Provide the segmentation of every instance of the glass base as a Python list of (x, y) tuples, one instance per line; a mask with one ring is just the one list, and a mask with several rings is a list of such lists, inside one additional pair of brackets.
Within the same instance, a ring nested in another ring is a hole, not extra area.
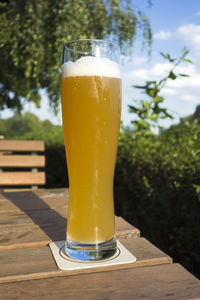
[(115, 254), (117, 250), (117, 245), (116, 240), (117, 239), (113, 238), (112, 239), (108, 241), (103, 243), (91, 244), (86, 244), (78, 243), (74, 242), (69, 239), (67, 239), (65, 246), (65, 252), (68, 257), (74, 260), (79, 261), (87, 262), (96, 261), (100, 261), (108, 259), (115, 255)]

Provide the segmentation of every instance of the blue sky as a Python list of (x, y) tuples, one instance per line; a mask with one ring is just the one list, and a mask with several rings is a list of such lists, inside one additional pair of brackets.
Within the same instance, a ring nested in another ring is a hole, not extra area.
[[(200, 104), (200, 0), (152, 0), (152, 6), (148, 8), (147, 0), (134, 0), (133, 3), (144, 12), (148, 18), (152, 28), (153, 36), (153, 40), (151, 57), (149, 58), (146, 49), (142, 50), (142, 43), (139, 31), (133, 50), (132, 58), (122, 58), (122, 75), (123, 91), (122, 120), (125, 125), (129, 125), (134, 116), (128, 112), (128, 104), (132, 104), (132, 98), (141, 99), (143, 95), (140, 94), (138, 90), (132, 88), (132, 85), (145, 83), (145, 80), (159, 80), (166, 74), (170, 67), (166, 60), (160, 56), (159, 52), (169, 53), (173, 57), (179, 56), (184, 46), (188, 48), (190, 52), (188, 57), (193, 60), (194, 64), (185, 64), (181, 65), (178, 71), (190, 75), (190, 77), (168, 82), (162, 93), (165, 99), (163, 106), (167, 107), (174, 116), (174, 120), (164, 120), (161, 124), (166, 127), (178, 122), (181, 117), (194, 113), (196, 105)], [(44, 95), (41, 108), (38, 110), (31, 104), (26, 105), (24, 110), (33, 112), (42, 119), (49, 119), (54, 123), (61, 123), (61, 114), (56, 117), (49, 111), (48, 102)], [(11, 116), (13, 112), (4, 111), (0, 116), (4, 118)]]
[(123, 102), (122, 119), (125, 125), (129, 125), (134, 116), (127, 112), (127, 105), (133, 103), (131, 99), (140, 99), (144, 96), (138, 90), (131, 88), (132, 85), (145, 83), (145, 80), (158, 80), (164, 77), (171, 66), (161, 57), (160, 52), (168, 53), (173, 57), (178, 57), (181, 53), (185, 45), (190, 51), (188, 57), (195, 63), (191, 64), (184, 63), (176, 70), (191, 76), (187, 78), (178, 79), (174, 81), (170, 80), (163, 90), (162, 95), (165, 99), (163, 106), (168, 108), (174, 117), (174, 121), (166, 120), (161, 123), (165, 128), (174, 123), (177, 123), (181, 117), (188, 115), (194, 112), (197, 105), (200, 104), (200, 0), (170, 0), (166, 1), (162, 0), (153, 0), (152, 8), (148, 8), (146, 0), (138, 0), (134, 2), (146, 13), (152, 27), (153, 35), (152, 54), (149, 62), (148, 56), (145, 51), (141, 51), (141, 43), (137, 42), (133, 51), (133, 56), (131, 61), (125, 60), (122, 65), (123, 77)]

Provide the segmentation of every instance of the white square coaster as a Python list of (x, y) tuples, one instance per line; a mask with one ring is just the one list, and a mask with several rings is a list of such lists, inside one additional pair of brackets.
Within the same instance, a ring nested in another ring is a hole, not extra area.
[(78, 262), (71, 260), (67, 256), (64, 251), (65, 243), (65, 241), (57, 241), (49, 244), (51, 250), (57, 265), (59, 269), (63, 270), (67, 270), (86, 269), (100, 267), (115, 265), (132, 263), (136, 261), (136, 257), (129, 252), (118, 240), (117, 243), (117, 252), (115, 256), (109, 259), (103, 261), (93, 262)]

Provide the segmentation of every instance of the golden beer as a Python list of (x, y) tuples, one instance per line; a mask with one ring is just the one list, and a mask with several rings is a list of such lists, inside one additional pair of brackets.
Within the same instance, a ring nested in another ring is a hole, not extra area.
[(111, 257), (115, 254), (117, 249), (115, 235), (115, 226), (113, 192), (113, 182), (119, 132), (121, 111), (121, 81), (118, 60), (119, 52), (118, 46), (112, 43), (100, 40), (80, 40), (70, 42), (65, 45), (63, 53), (63, 58), (61, 88), (62, 115), (65, 145), (68, 169), (70, 194), (68, 211), (67, 234), (65, 249), (66, 254), (71, 258), (83, 261), (93, 261)]
[(115, 78), (99, 76), (78, 76), (62, 78), (62, 112), (65, 143), (70, 185), (70, 198), (68, 212), (68, 224), (67, 235), (72, 241), (84, 243), (101, 243), (110, 240), (115, 234), (114, 206), (113, 205), (113, 180), (117, 149), (121, 110), (121, 83), (119, 78)]

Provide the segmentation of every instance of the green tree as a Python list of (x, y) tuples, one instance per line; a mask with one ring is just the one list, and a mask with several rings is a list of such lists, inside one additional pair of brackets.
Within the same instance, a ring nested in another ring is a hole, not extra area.
[(40, 89), (46, 89), (50, 101), (50, 105), (57, 111), (60, 93), (60, 62), (62, 47), (67, 41), (82, 38), (111, 38), (119, 43), (123, 52), (132, 46), (136, 34), (140, 29), (143, 34), (143, 40), (150, 47), (152, 37), (150, 25), (147, 19), (143, 13), (133, 5), (133, 1), (129, 0), (124, 1), (120, 0), (61, 0), (57, 1), (49, 0), (10, 0), (10, 1), (0, 1), (0, 63), (1, 67), (0, 80), (0, 110), (7, 108), (21, 110), (26, 101), (34, 102), (39, 108), (40, 102)]
[(19, 139), (44, 140), (45, 145), (64, 145), (64, 140), (62, 126), (60, 125), (54, 125), (48, 120), (41, 121), (37, 116), (31, 113), (27, 112), (25, 114), (21, 114), (17, 112), (15, 115), (10, 118), (4, 120), (0, 120), (0, 135), (3, 135), (7, 139)]

